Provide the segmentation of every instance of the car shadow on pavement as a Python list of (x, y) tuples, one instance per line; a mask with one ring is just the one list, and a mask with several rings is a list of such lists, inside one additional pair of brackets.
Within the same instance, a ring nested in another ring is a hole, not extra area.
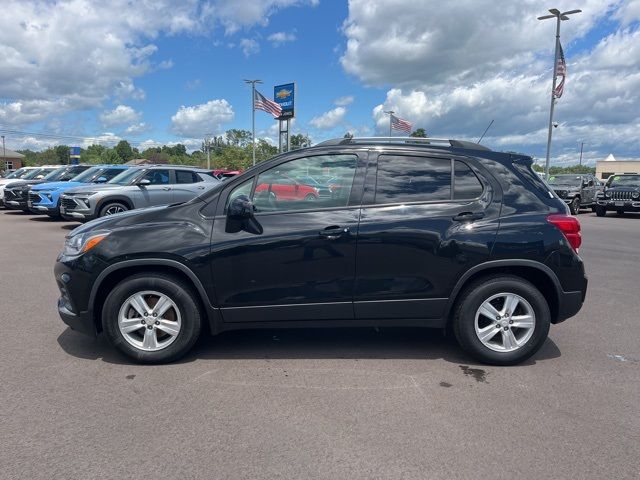
[(34, 215), (30, 212), (25, 212), (21, 210), (6, 210), (3, 212), (5, 215), (22, 216), (27, 216)]
[[(430, 360), (441, 359), (452, 363), (468, 365), (481, 365), (463, 352), (451, 336), (444, 336), (440, 330), (413, 328), (341, 328), (299, 329), (265, 329), (228, 331), (215, 336), (204, 334), (190, 353), (175, 363), (185, 363), (197, 360), (238, 359), (421, 359)], [(103, 334), (94, 339), (67, 329), (58, 338), (58, 343), (68, 354), (82, 359), (99, 360), (116, 364), (129, 364), (134, 363), (109, 345)], [(560, 357), (561, 353), (556, 344), (549, 337), (539, 352), (521, 365), (531, 365), (537, 362)]]

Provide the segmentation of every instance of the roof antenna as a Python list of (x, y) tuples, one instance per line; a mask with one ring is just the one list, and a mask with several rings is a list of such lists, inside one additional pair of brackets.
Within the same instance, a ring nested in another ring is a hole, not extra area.
[(481, 143), (481, 139), (482, 140), (489, 129), (494, 122), (493, 118), (490, 123), (487, 127), (484, 132), (480, 138), (477, 142), (479, 144)]

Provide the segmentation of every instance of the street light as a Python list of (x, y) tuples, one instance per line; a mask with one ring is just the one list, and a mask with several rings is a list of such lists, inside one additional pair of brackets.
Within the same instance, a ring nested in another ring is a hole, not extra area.
[(258, 79), (254, 79), (250, 80), (246, 79), (243, 81), (247, 84), (251, 84), (252, 88), (251, 102), (252, 104), (252, 147), (253, 165), (255, 166), (256, 161), (255, 154), (255, 84), (257, 83), (259, 84), (263, 82)]
[(553, 117), (555, 101), (556, 77), (556, 73), (560, 43), (560, 27), (561, 21), (569, 20), (569, 15), (579, 13), (583, 10), (578, 9), (562, 12), (555, 8), (549, 10), (550, 14), (538, 17), (538, 20), (544, 20), (554, 18), (556, 19), (556, 35), (554, 61), (552, 72), (552, 78), (551, 101), (549, 122), (547, 147), (545, 167), (545, 178), (548, 178), (549, 172), (550, 153), (553, 124)]
[(5, 142), (5, 137), (3, 134), (2, 137), (3, 157), (3, 169), (7, 167), (6, 157)]

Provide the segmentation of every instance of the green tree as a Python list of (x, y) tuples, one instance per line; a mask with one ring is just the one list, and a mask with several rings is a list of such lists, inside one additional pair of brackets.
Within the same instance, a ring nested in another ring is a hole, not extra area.
[(311, 140), (309, 136), (304, 134), (295, 134), (290, 137), (291, 150), (294, 150), (311, 146)]
[(69, 163), (70, 163), (70, 150), (68, 146), (64, 145), (59, 145), (54, 148), (57, 159), (57, 163), (65, 165)]
[(121, 160), (122, 161), (118, 163), (125, 163), (133, 158), (133, 151), (131, 146), (128, 141), (124, 140), (120, 140), (114, 149), (116, 153)]
[(418, 128), (409, 135), (412, 137), (426, 138), (427, 136), (427, 134), (424, 128)]
[(118, 164), (123, 163), (121, 158), (115, 149), (108, 148), (110, 149), (105, 149), (101, 155), (100, 160), (101, 163), (110, 164)]
[(226, 143), (230, 145), (244, 147), (251, 144), (252, 132), (246, 130), (234, 129), (229, 129), (225, 134)]

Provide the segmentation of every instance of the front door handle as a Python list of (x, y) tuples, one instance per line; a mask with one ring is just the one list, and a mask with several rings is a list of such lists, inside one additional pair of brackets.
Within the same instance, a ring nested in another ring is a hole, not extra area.
[(168, 191), (172, 190), (171, 189), (171, 187), (163, 187), (163, 190)]
[(484, 213), (480, 212), (461, 212), (453, 217), (454, 222), (455, 221), (471, 221), (478, 220), (484, 218)]
[(343, 235), (347, 235), (349, 232), (349, 227), (335, 226), (336, 225), (327, 227), (319, 232), (320, 236), (331, 240), (336, 239)]

